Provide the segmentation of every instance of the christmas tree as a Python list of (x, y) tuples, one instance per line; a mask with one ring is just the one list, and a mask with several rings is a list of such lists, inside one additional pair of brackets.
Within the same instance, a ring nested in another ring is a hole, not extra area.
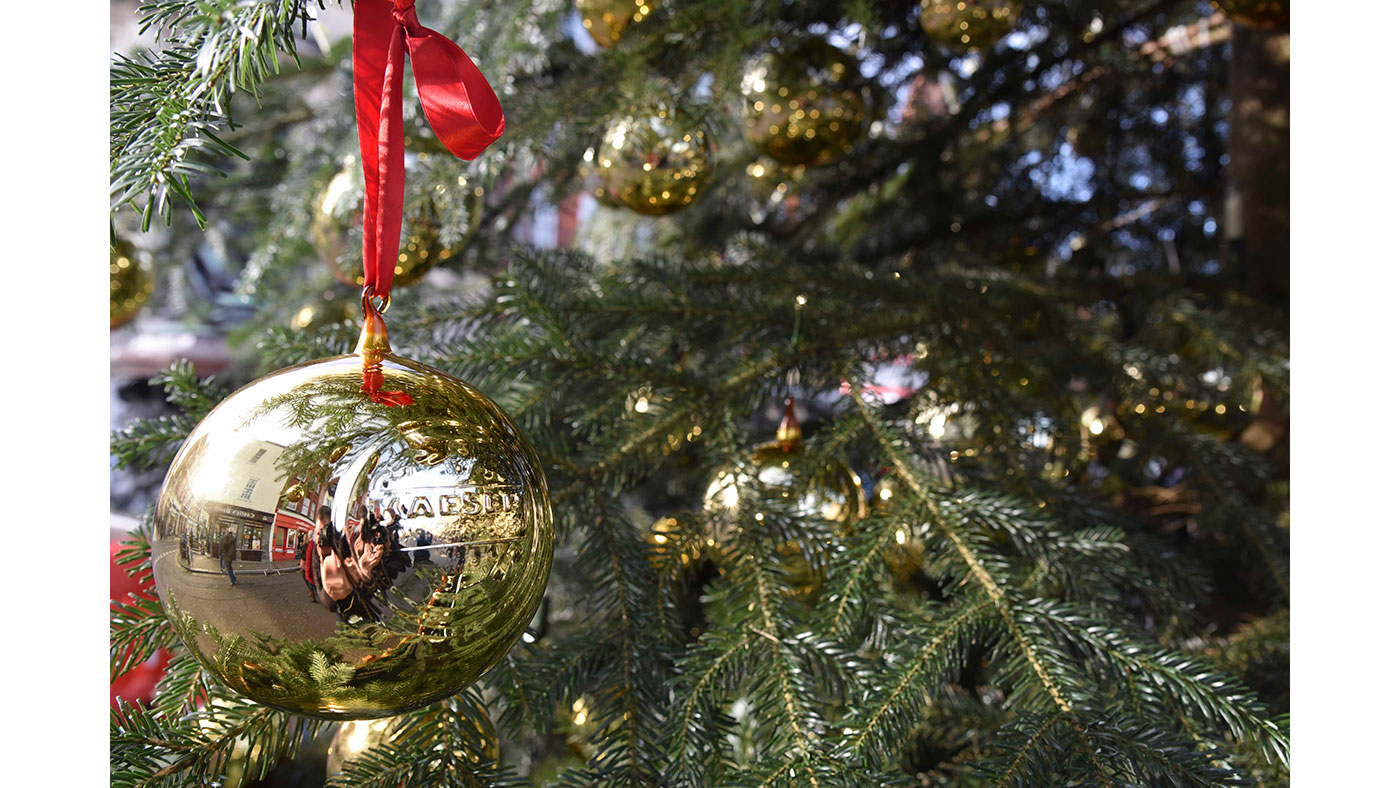
[[(283, 643), (248, 644), (147, 594), (113, 599), (110, 644), (113, 681), (161, 661), (164, 673), (150, 698), (113, 701), (109, 758), (113, 785), (828, 786), (1287, 785), (1289, 749), (1288, 406), (1288, 2), (1014, 0), (682, 3), (671, 0), (423, 0), (416, 19), (462, 47), (501, 97), (504, 136), (468, 163), (433, 133), (411, 77), (404, 80), (405, 200), (389, 330), (394, 351), (468, 382), (500, 406), (538, 456), (553, 513), (554, 551), (543, 599), (520, 640), (467, 690), (382, 720), (336, 722), (261, 706), (188, 643), (211, 639), (291, 671), (310, 657)], [(362, 174), (349, 24), (352, 7), (299, 0), (146, 0), (135, 11), (146, 37), (110, 62), (113, 331), (136, 333), (154, 315), (225, 331), (232, 363), (212, 377), (181, 361), (154, 378), (169, 406), (112, 434), (111, 454), (151, 498), (185, 438), (232, 390), (281, 367), (352, 352), (360, 335)], [(214, 576), (293, 568), (308, 545), (278, 532), (274, 527), (231, 550), (180, 542), (181, 561)], [(146, 511), (118, 559), (132, 575), (148, 572), (163, 513)], [(284, 475), (278, 505), (310, 522), (325, 479)], [(424, 464), (440, 463), (459, 435), (399, 427)], [(320, 664), (309, 698), (345, 677)], [(426, 560), (449, 550), (418, 541)]]

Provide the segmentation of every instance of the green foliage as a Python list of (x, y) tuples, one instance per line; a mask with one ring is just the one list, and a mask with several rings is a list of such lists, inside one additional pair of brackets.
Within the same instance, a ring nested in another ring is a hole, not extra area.
[(247, 156), (220, 138), (215, 130), (231, 127), (226, 102), (238, 89), (255, 93), (259, 84), (279, 70), (278, 57), (281, 52), (296, 57), (295, 29), (307, 20), (307, 0), (204, 0), (194, 3), (177, 0), (146, 0), (139, 10), (142, 31), (155, 30), (160, 50), (130, 56), (114, 54), (110, 75), (111, 139), (111, 193), (117, 204), (129, 204), (142, 213), (144, 230), (157, 212), (169, 223), (172, 193), (186, 203), (202, 227), (205, 221), (191, 190), (190, 176), (221, 174), (210, 162), (227, 155)]
[(136, 421), (116, 432), (111, 440), (111, 453), (118, 467), (133, 467), (140, 468), (158, 466), (169, 462), (188, 433), (228, 393), (225, 388), (215, 383), (212, 378), (199, 379), (195, 374), (193, 364), (187, 361), (178, 361), (151, 379), (151, 384), (164, 387), (168, 401), (181, 410), (180, 414)]

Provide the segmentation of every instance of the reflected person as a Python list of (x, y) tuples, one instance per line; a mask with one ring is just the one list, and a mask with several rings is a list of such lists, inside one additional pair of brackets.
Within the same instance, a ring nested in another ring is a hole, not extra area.
[(225, 530), (219, 544), (220, 554), (220, 569), (227, 572), (231, 585), (237, 585), (233, 566), (234, 556), (236, 548), (236, 539), (233, 530)]

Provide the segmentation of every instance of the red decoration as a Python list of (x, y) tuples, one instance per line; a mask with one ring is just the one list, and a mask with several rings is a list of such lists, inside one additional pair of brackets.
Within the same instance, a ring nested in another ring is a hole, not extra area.
[[(115, 709), (118, 696), (132, 703), (148, 703), (152, 700), (157, 683), (164, 674), (169, 655), (166, 649), (162, 648), (146, 660), (110, 683), (110, 706)], [(133, 597), (151, 600), (155, 599), (152, 577), (149, 571), (133, 576), (128, 576), (124, 567), (117, 565), (117, 556), (122, 548), (121, 540), (113, 537), (110, 541), (110, 598), (112, 607), (130, 602)]]
[(504, 132), (504, 117), (498, 97), (478, 68), (458, 46), (440, 34), (422, 26), (417, 19), (413, 0), (361, 0), (355, 3), (353, 40), (356, 114), (365, 179), (364, 256), (366, 292), (374, 297), (387, 298), (391, 287), (402, 223), (404, 138), (402, 126), (403, 63), (405, 51), (411, 60), (420, 101), (430, 126), (447, 149), (461, 159), (472, 160)]
[[(365, 184), (363, 227), (364, 302), (367, 334), (372, 328), (384, 329), (379, 316), (388, 305), (402, 226), (404, 180), (403, 73), (405, 51), (411, 61), (419, 98), (430, 127), (451, 154), (470, 161), (504, 133), (504, 118), (499, 99), (478, 68), (458, 46), (440, 34), (419, 24), (413, 0), (359, 0), (354, 7), (353, 47), (356, 115)], [(382, 392), (383, 376), (379, 361), (387, 350), (387, 340), (378, 357), (367, 354), (362, 389), (376, 403), (392, 407), (412, 404), (412, 399), (402, 392)], [(376, 310), (371, 302), (375, 296), (383, 301)]]

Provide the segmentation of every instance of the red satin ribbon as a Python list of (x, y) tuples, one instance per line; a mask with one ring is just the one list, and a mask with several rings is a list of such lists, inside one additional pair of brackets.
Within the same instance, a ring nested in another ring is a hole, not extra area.
[(356, 0), (354, 7), (353, 45), (356, 112), (365, 183), (364, 240), (364, 268), (367, 294), (383, 298), (389, 295), (398, 254), (403, 209), (404, 151), (402, 98), (404, 50), (410, 58), (420, 101), (432, 130), (451, 153), (465, 160), (472, 160), (503, 134), (504, 118), (499, 99), (476, 65), (454, 42), (418, 23), (413, 0)]

